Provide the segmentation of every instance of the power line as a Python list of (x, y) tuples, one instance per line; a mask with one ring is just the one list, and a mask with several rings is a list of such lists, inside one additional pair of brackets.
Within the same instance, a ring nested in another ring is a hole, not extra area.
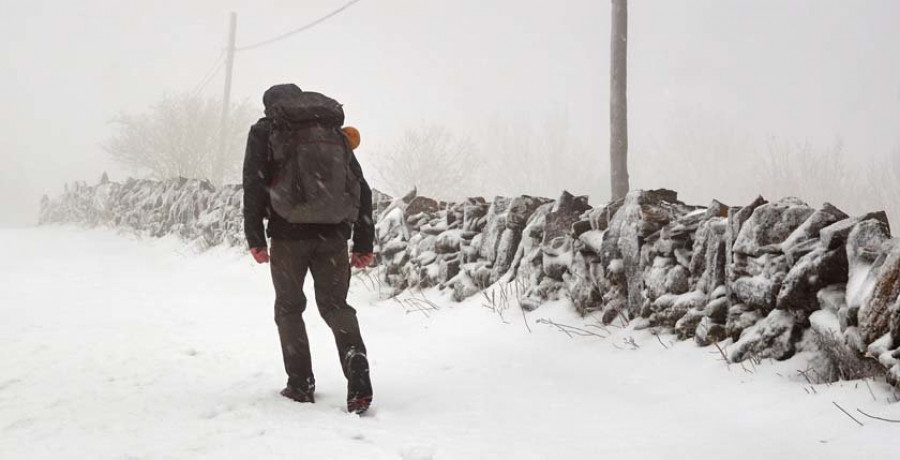
[(276, 37), (249, 45), (235, 48), (235, 51), (246, 51), (260, 47), (282, 40), (311, 28), (339, 14), (362, 0), (351, 0), (343, 6), (320, 18), (299, 28), (287, 32)]
[(214, 72), (197, 88), (195, 89), (194, 94), (196, 95), (200, 94), (207, 85), (219, 74), (225, 64), (220, 62), (218, 66), (216, 67)]
[(216, 59), (213, 64), (194, 88), (192, 92), (195, 95), (204, 89), (209, 83), (218, 73), (221, 69), (222, 61), (225, 56), (225, 50), (223, 49), (220, 53)]

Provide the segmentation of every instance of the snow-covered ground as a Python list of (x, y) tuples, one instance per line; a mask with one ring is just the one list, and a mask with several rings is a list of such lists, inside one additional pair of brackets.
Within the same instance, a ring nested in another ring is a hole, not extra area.
[[(350, 302), (357, 307), (373, 367), (376, 401), (369, 415), (359, 417), (345, 413), (343, 380), (330, 334), (311, 304), (307, 313), (318, 385), (317, 405), (300, 405), (277, 395), (285, 381), (272, 311), (273, 294), (266, 271), (237, 250), (216, 249), (199, 255), (176, 240), (141, 240), (107, 231), (57, 227), (0, 230), (4, 248), (0, 271), (0, 458), (284, 458), (317, 459), (697, 459), (900, 458), (899, 425), (863, 417), (858, 411), (900, 420), (900, 409), (887, 386), (862, 382), (809, 386), (796, 373), (806, 365), (802, 356), (788, 362), (726, 367), (718, 352), (643, 331), (611, 330), (608, 338), (568, 336), (541, 319), (592, 330), (563, 303), (548, 305), (528, 315), (530, 333), (518, 308), (510, 307), (501, 315), (483, 306), (484, 297), (454, 305), (433, 292), (425, 293), (440, 308), (415, 312), (412, 302), (384, 301), (359, 278), (353, 284)], [(859, 426), (833, 404), (843, 407), (865, 425)]]

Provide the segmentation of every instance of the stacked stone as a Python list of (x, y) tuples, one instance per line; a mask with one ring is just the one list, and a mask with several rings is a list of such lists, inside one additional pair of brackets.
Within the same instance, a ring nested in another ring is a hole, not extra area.
[(900, 380), (900, 321), (896, 320), (900, 306), (900, 244), (890, 236), (890, 228), (884, 211), (851, 217), (827, 202), (821, 209), (813, 209), (798, 199), (789, 198), (771, 204), (759, 198), (748, 206), (729, 213), (727, 236), (729, 246), (727, 270), (731, 304), (726, 325), (727, 333), (735, 342), (729, 352), (729, 360), (738, 361), (754, 357), (788, 358), (794, 354), (799, 340), (806, 330), (811, 330), (826, 355), (840, 357), (836, 377), (857, 378), (869, 364), (859, 360), (864, 356), (877, 359), (895, 381)]
[(694, 210), (683, 216), (660, 232), (663, 237), (657, 245), (663, 250), (670, 250), (678, 266), (667, 274), (664, 287), (667, 293), (655, 301), (655, 310), (670, 304), (669, 310), (663, 314), (663, 323), (670, 324), (674, 320), (675, 333), (682, 339), (694, 337), (698, 343), (705, 345), (722, 339), (727, 303), (725, 281), (725, 218), (729, 208), (715, 200), (707, 208)]
[(470, 200), (465, 204), (463, 241), (459, 268), (455, 276), (447, 281), (447, 285), (453, 288), (454, 298), (459, 300), (474, 294), (503, 278), (508, 282), (512, 277), (508, 274), (521, 259), (519, 253), (525, 231), (535, 211), (550, 200), (528, 196), (521, 196), (516, 198), (496, 197), (489, 205), (482, 199)]
[[(376, 221), (376, 252), (385, 282), (396, 291), (433, 287), (451, 291), (454, 299), (463, 300), (496, 283), (516, 281), (525, 287), (520, 304), (530, 311), (551, 300), (569, 298), (581, 314), (598, 313), (604, 322), (639, 320), (639, 325), (672, 329), (680, 339), (692, 338), (701, 346), (725, 340), (728, 359), (736, 362), (751, 358), (786, 359), (795, 353), (802, 336), (812, 337), (822, 353), (836, 362), (835, 378), (854, 378), (870, 373), (873, 365), (900, 383), (900, 239), (893, 238), (884, 212), (851, 217), (827, 202), (818, 210), (793, 197), (770, 203), (760, 197), (745, 207), (730, 207), (716, 201), (705, 207), (687, 206), (673, 191), (632, 191), (622, 200), (591, 208), (586, 197), (565, 192), (555, 200), (530, 196), (475, 198), (449, 204), (411, 193), (395, 199), (377, 191), (373, 193)], [(243, 247), (240, 186), (213, 187), (205, 181), (178, 179), (158, 182), (132, 179), (123, 184), (103, 180), (96, 187), (76, 182), (55, 200), (41, 200), (41, 223), (76, 222), (91, 226), (125, 227), (150, 236), (176, 235), (203, 248), (223, 244)]]
[(242, 206), (242, 194), (240, 186), (225, 186), (217, 189), (205, 181), (179, 178), (163, 181), (129, 179), (124, 184), (103, 180), (97, 186), (89, 186), (79, 182), (67, 187), (61, 196), (53, 200), (45, 197), (41, 202), (40, 224), (76, 222), (90, 226), (122, 227), (153, 237), (176, 235), (203, 248), (225, 244), (234, 246), (243, 244)]
[(508, 280), (518, 276), (526, 281), (527, 290), (520, 302), (524, 309), (533, 310), (539, 307), (541, 303), (563, 297), (567, 278), (572, 269), (574, 237), (569, 230), (571, 225), (589, 208), (587, 196), (575, 196), (565, 191), (556, 201), (528, 196), (517, 197), (514, 201), (505, 233), (512, 236), (504, 241), (510, 244), (502, 246), (504, 256), (508, 253), (514, 254), (509, 264), (505, 263), (508, 258), (499, 259), (495, 269), (508, 273)]
[(575, 304), (581, 312), (600, 311), (602, 320), (608, 323), (618, 318), (626, 321), (639, 317), (645, 318), (648, 324), (671, 326), (686, 312), (685, 302), (678, 297), (689, 291), (689, 262), (691, 258), (691, 237), (702, 213), (693, 213), (694, 209), (678, 201), (676, 193), (668, 190), (630, 192), (623, 200), (591, 210), (572, 226), (572, 234), (577, 238), (574, 270), (571, 271), (575, 281), (569, 289)]
[(419, 196), (413, 191), (402, 198), (397, 199), (385, 207), (376, 220), (376, 253), (384, 271), (384, 280), (397, 291), (414, 288), (420, 289), (436, 286), (443, 288), (459, 274), (465, 252), (471, 247), (472, 240), (484, 227), (487, 206), (482, 198), (471, 198), (461, 203), (445, 203)]

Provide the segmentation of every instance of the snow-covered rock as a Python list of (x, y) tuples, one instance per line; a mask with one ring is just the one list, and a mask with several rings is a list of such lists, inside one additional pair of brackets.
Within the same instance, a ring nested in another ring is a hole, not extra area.
[(781, 309), (810, 313), (820, 308), (817, 295), (819, 291), (827, 286), (847, 282), (848, 278), (848, 269), (846, 253), (843, 249), (828, 250), (821, 248), (803, 257), (793, 266), (784, 279), (776, 300), (776, 308)]
[(725, 284), (726, 278), (727, 245), (726, 241), (727, 221), (719, 217), (714, 217), (701, 224), (694, 240), (693, 253), (690, 264), (691, 274), (697, 284), (697, 288), (705, 292), (711, 292), (717, 287)]
[(763, 275), (758, 275), (753, 277), (742, 277), (732, 283), (731, 288), (734, 296), (738, 302), (746, 305), (754, 309), (758, 309), (767, 312), (771, 310), (775, 307), (776, 297), (780, 287), (780, 281), (771, 279)]
[(552, 202), (550, 199), (525, 195), (521, 195), (513, 199), (509, 206), (507, 218), (507, 227), (516, 230), (523, 230), (534, 212), (543, 205)]
[(891, 239), (889, 226), (885, 223), (876, 219), (867, 219), (855, 224), (846, 239), (846, 250), (848, 261), (850, 267), (865, 266), (871, 266), (883, 251), (883, 247), (886, 242)]
[(834, 249), (840, 247), (845, 244), (850, 234), (859, 223), (869, 220), (876, 220), (883, 223), (887, 228), (889, 234), (890, 232), (889, 224), (885, 211), (879, 211), (856, 217), (844, 219), (826, 227), (820, 231), (820, 238), (825, 246), (830, 249)]
[(773, 310), (763, 320), (743, 331), (739, 340), (733, 344), (729, 351), (728, 358), (733, 362), (739, 362), (752, 357), (757, 358), (772, 358), (778, 360), (787, 359), (795, 353), (795, 343), (800, 339), (800, 329), (791, 313), (784, 310)]
[[(624, 199), (591, 208), (586, 198), (564, 193), (556, 200), (527, 196), (467, 199), (453, 204), (419, 196), (415, 190), (397, 199), (375, 192), (376, 248), (381, 276), (392, 292), (434, 286), (451, 291), (454, 300), (466, 299), (497, 283), (514, 282), (524, 290), (519, 301), (526, 310), (536, 309), (546, 302), (566, 297), (580, 313), (599, 312), (603, 323), (642, 317), (646, 325), (673, 329), (678, 337), (706, 345), (731, 338), (730, 359), (739, 360), (752, 356), (782, 358), (791, 355), (804, 327), (817, 338), (819, 353), (836, 363), (840, 375), (853, 375), (864, 367), (861, 353), (876, 354), (882, 368), (900, 375), (900, 279), (900, 242), (891, 239), (886, 217), (882, 212), (851, 218), (827, 203), (819, 211), (792, 197), (768, 204), (761, 196), (745, 207), (729, 207), (717, 201), (703, 208), (680, 203), (676, 193), (668, 190), (632, 191)], [(175, 179), (167, 181), (130, 180), (124, 183), (102, 181), (96, 186), (74, 183), (60, 197), (41, 200), (41, 223), (78, 222), (86, 225), (123, 227), (148, 236), (176, 235), (203, 248), (223, 244), (243, 246), (242, 193), (239, 186), (214, 187), (203, 181)]]
[(792, 248), (809, 240), (817, 239), (822, 229), (830, 225), (849, 217), (842, 211), (829, 203), (825, 203), (822, 209), (815, 211), (809, 218), (793, 231), (781, 245), (783, 252), (787, 253)]
[(549, 213), (547, 213), (543, 230), (543, 244), (548, 244), (557, 238), (568, 235), (572, 224), (580, 219), (581, 215), (592, 208), (588, 204), (588, 196), (575, 196), (567, 192), (563, 192), (561, 196), (557, 199)]
[(752, 256), (758, 256), (764, 253), (780, 252), (782, 243), (815, 212), (805, 203), (795, 198), (786, 198), (776, 202), (763, 205), (755, 209), (750, 217), (740, 230), (734, 243), (733, 251)]
[[(858, 313), (860, 335), (864, 343), (872, 343), (884, 334), (889, 332), (893, 317), (900, 313), (894, 308), (900, 294), (900, 240), (893, 240), (890, 251), (882, 254), (876, 261), (873, 267), (875, 271), (874, 282), (871, 293), (863, 302)], [(900, 327), (896, 330), (898, 342), (900, 344)], [(893, 323), (900, 323), (896, 319)]]

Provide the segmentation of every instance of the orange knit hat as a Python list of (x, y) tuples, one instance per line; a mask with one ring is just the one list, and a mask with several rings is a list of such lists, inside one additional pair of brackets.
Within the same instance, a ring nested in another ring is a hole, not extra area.
[(360, 144), (361, 140), (360, 134), (359, 130), (352, 126), (348, 126), (341, 129), (347, 138), (351, 149), (355, 150)]

